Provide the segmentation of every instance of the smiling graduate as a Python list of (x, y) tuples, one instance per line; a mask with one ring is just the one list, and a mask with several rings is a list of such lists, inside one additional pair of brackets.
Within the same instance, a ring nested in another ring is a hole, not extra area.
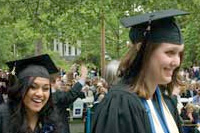
[(165, 10), (142, 14), (121, 19), (122, 24), (126, 27), (130, 27), (129, 35), (132, 45), (128, 52), (122, 60), (118, 70), (122, 80), (116, 85), (111, 88), (109, 93), (97, 107), (93, 118), (92, 133), (177, 133), (182, 132), (181, 125), (176, 107), (169, 96), (163, 94), (160, 85), (169, 86), (170, 84), (172, 90), (174, 83), (178, 82), (177, 77), (177, 73), (182, 61), (184, 46), (183, 39), (180, 28), (174, 17), (176, 16), (185, 15), (189, 13), (179, 10), (171, 9), (169, 10)]

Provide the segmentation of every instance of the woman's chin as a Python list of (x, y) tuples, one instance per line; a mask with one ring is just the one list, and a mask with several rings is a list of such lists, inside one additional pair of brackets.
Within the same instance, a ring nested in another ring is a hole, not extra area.
[(163, 78), (163, 79), (160, 84), (164, 84), (162, 85), (170, 83), (172, 81), (172, 77), (167, 77)]

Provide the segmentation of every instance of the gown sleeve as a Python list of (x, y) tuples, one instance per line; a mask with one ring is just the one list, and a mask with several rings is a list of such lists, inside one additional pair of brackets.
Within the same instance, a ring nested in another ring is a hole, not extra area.
[(82, 91), (81, 93), (81, 90), (83, 86), (78, 82), (71, 88), (71, 90), (67, 92), (61, 91), (57, 91), (54, 93), (53, 94), (53, 100), (55, 105), (57, 105), (57, 106), (62, 108), (65, 104), (67, 106), (75, 101), (78, 97), (82, 97), (83, 93)]
[(147, 133), (151, 132), (149, 122), (147, 117), (146, 112), (140, 100), (137, 96), (126, 91), (121, 89), (111, 89), (111, 90), (108, 94), (96, 108), (95, 111), (92, 121), (92, 133)]

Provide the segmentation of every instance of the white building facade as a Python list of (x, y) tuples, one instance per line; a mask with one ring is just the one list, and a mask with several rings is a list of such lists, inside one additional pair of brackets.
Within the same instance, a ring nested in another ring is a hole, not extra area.
[(59, 53), (61, 57), (63, 57), (67, 60), (72, 60), (79, 56), (81, 53), (81, 48), (80, 50), (81, 46), (81, 41), (77, 41), (76, 44), (77, 45), (72, 46), (74, 45), (72, 45), (66, 40), (64, 43), (58, 40), (59, 39), (54, 39), (54, 43), (53, 41), (54, 47), (54, 51), (58, 52)]

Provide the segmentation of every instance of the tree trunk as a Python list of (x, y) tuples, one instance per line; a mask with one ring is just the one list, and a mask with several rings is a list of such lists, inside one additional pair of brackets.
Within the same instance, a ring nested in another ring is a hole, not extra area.
[(40, 38), (36, 40), (35, 43), (35, 55), (38, 55), (42, 54), (42, 48), (43, 50), (42, 43), (42, 38)]

